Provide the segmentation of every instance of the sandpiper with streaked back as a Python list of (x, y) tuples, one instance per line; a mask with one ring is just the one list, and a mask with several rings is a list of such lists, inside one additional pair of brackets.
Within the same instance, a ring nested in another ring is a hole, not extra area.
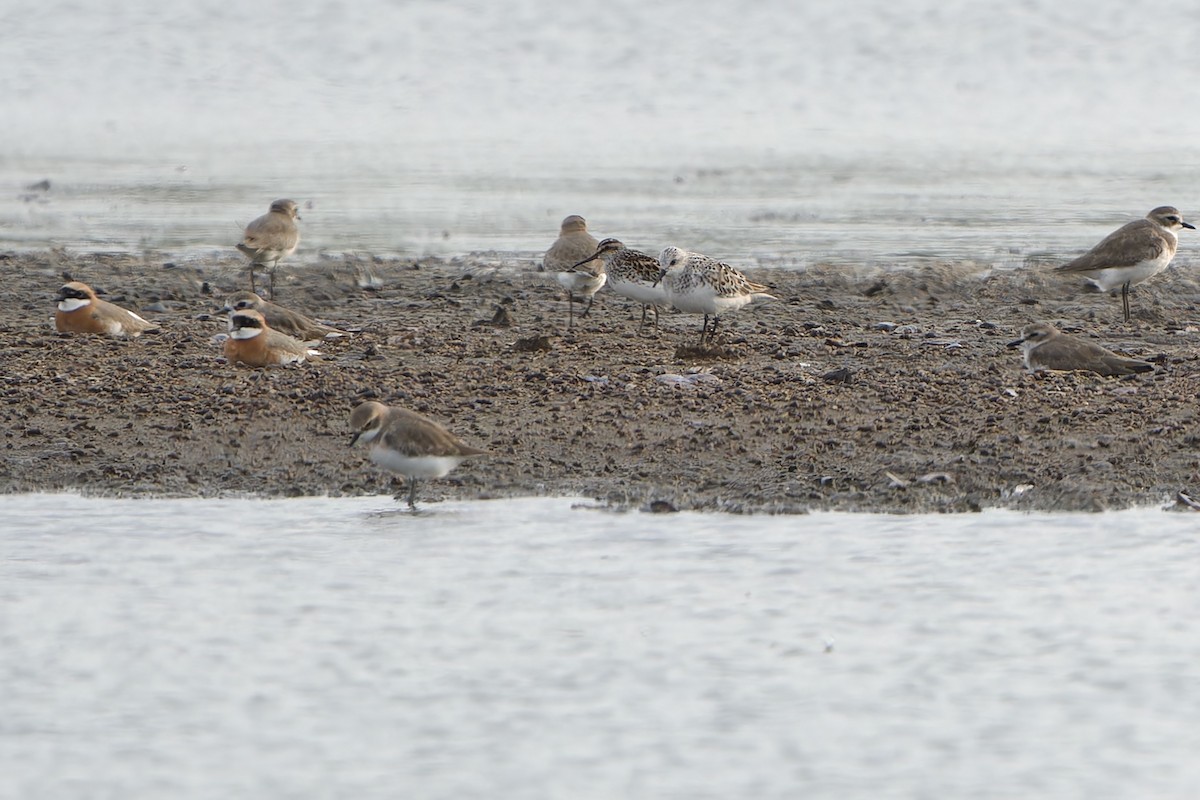
[(1147, 362), (1119, 355), (1097, 344), (1067, 335), (1048, 323), (1034, 323), (1024, 328), (1021, 338), (1009, 343), (1010, 348), (1022, 347), (1026, 368), (1033, 372), (1050, 370), (1057, 371), (1089, 371), (1108, 376), (1120, 376), (1150, 371), (1154, 366)]
[(378, 466), (405, 476), (408, 482), (408, 507), (415, 510), (418, 478), (442, 478), (468, 457), (489, 454), (489, 451), (467, 445), (440, 424), (415, 412), (399, 407), (390, 407), (376, 401), (367, 401), (356, 407), (350, 416), (350, 427), (354, 432), (350, 444), (360, 441), (369, 444), (369, 457)]
[(1122, 294), (1124, 321), (1130, 322), (1129, 292), (1131, 287), (1144, 281), (1166, 268), (1174, 257), (1178, 242), (1176, 231), (1183, 228), (1194, 229), (1194, 226), (1184, 221), (1179, 211), (1172, 206), (1161, 206), (1150, 211), (1145, 218), (1129, 222), (1108, 236), (1089, 251), (1069, 263), (1056, 268), (1058, 272), (1083, 275), (1106, 293), (1120, 286)]
[(279, 199), (271, 203), (268, 213), (256, 218), (246, 226), (242, 241), (236, 245), (237, 249), (250, 258), (250, 292), (256, 292), (254, 276), (255, 267), (261, 267), (268, 272), (271, 299), (274, 299), (274, 275), (279, 262), (296, 250), (300, 239), (300, 232), (296, 222), (299, 218), (297, 204), (289, 199)]
[(595, 258), (603, 259), (606, 277), (606, 285), (616, 293), (640, 303), (643, 307), (639, 332), (644, 328), (648, 309), (653, 306), (655, 329), (658, 325), (658, 306), (666, 303), (665, 289), (659, 279), (661, 269), (658, 259), (651, 255), (627, 248), (619, 239), (607, 238), (600, 242), (594, 254), (589, 255), (585, 261)]
[[(720, 315), (740, 308), (757, 298), (778, 299), (768, 293), (769, 287), (751, 281), (732, 266), (705, 255), (689, 252), (670, 245), (660, 253), (660, 278), (668, 303), (682, 312), (704, 314), (700, 345), (704, 345), (706, 338), (711, 341), (715, 335)], [(710, 332), (708, 322), (710, 315), (714, 319)]]
[(159, 330), (159, 326), (126, 309), (98, 298), (94, 290), (86, 284), (76, 281), (70, 281), (61, 287), (56, 298), (55, 327), (60, 332), (94, 333), (116, 337), (139, 337), (143, 332)]

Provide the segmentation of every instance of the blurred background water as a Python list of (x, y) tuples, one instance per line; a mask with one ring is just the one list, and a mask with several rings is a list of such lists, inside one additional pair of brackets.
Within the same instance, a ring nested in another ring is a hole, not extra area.
[[(581, 212), (596, 232), (654, 252), (672, 242), (744, 264), (796, 267), (827, 260), (893, 266), (927, 258), (973, 259), (985, 265), (1016, 267), (1031, 253), (1076, 254), (1116, 225), (1165, 203), (1191, 213), (1198, 164), (1190, 145), (1200, 133), (1197, 73), (1200, 31), (1193, 15), (1110, 0), (953, 3), (925, 0), (851, 0), (836, 4), (769, 0), (746, 7), (714, 2), (496, 3), (368, 0), (357, 4), (262, 1), (249, 10), (207, 0), (172, 9), (144, 0), (105, 9), (65, 0), (0, 9), (0, 89), (6, 116), (0, 131), (0, 246), (164, 251), (204, 258), (229, 249), (243, 225), (281, 195), (304, 204), (304, 242), (296, 263), (322, 252), (455, 255), (492, 251), (532, 258), (552, 242), (563, 215)], [(50, 191), (27, 188), (47, 179)]]
[[(549, 500), (443, 505), (412, 519), (387, 500), (114, 500), (0, 496), (0, 797), (440, 797), (1191, 798), (1197, 775), (1196, 547), (1191, 519), (1151, 510), (1092, 516), (762, 517), (608, 515)], [(284, 195), (302, 203), (304, 240), (292, 265), (337, 252), (534, 260), (554, 238), (563, 215), (583, 213), (594, 231), (651, 251), (672, 243), (747, 265), (863, 264), (888, 268), (944, 258), (1014, 269), (1032, 257), (1077, 254), (1119, 224), (1166, 202), (1196, 214), (1200, 18), (1181, 8), (1076, 0), (964, 3), (923, 0), (605, 3), (410, 1), (101, 4), (0, 2), (0, 248), (148, 252), (198, 262), (230, 254), (242, 225)], [(1175, 268), (1193, 261), (1185, 237)]]

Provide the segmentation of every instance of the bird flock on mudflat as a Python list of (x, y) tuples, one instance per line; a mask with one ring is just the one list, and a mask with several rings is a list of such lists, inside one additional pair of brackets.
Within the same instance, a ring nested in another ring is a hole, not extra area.
[[(576, 326), (575, 303), (582, 304), (581, 319), (589, 316), (597, 294), (603, 287), (642, 306), (638, 333), (650, 322), (657, 333), (661, 309), (704, 316), (699, 339), (700, 349), (716, 341), (720, 317), (761, 299), (776, 300), (769, 286), (754, 281), (724, 261), (672, 245), (664, 247), (657, 257), (628, 247), (618, 238), (595, 239), (582, 216), (571, 214), (562, 221), (558, 237), (545, 252), (540, 265), (566, 292), (569, 329)], [(230, 295), (222, 311), (228, 314), (228, 331), (221, 344), (228, 364), (256, 368), (297, 364), (319, 358), (315, 342), (351, 334), (275, 303), (275, 273), (283, 260), (295, 252), (300, 242), (298, 204), (286, 198), (272, 202), (267, 213), (248, 223), (236, 248), (247, 257), (250, 289)], [(436, 421), (406, 409), (369, 401), (356, 406), (350, 413), (351, 444), (366, 443), (371, 461), (381, 468), (407, 477), (409, 507), (415, 509), (418, 480), (445, 476), (468, 457), (487, 455), (488, 450), (469, 446)], [(1124, 322), (1130, 322), (1130, 289), (1166, 269), (1177, 251), (1179, 230), (1195, 228), (1172, 206), (1160, 206), (1142, 218), (1123, 225), (1079, 257), (1055, 269), (1063, 275), (1085, 278), (1106, 293), (1120, 288)], [(1009, 347), (1022, 349), (1024, 366), (1031, 372), (1087, 371), (1106, 376), (1127, 376), (1154, 370), (1152, 363), (1120, 355), (1095, 343), (1066, 334), (1045, 321), (1029, 324)], [(161, 326), (103, 299), (88, 285), (71, 279), (58, 290), (54, 325), (59, 332), (136, 338)], [(265, 273), (269, 301), (257, 294), (256, 273)]]

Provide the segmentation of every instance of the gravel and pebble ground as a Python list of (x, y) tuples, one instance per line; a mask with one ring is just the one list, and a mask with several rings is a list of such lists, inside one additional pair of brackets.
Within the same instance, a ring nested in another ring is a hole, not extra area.
[[(354, 495), (400, 492), (404, 482), (371, 466), (364, 448), (350, 449), (349, 410), (367, 398), (407, 406), (441, 422), (465, 440), (493, 451), (422, 487), (422, 501), (528, 495), (587, 496), (621, 508), (781, 513), (820, 509), (881, 512), (971, 511), (989, 507), (1077, 511), (1172, 503), (1200, 488), (1200, 434), (1196, 422), (1200, 377), (1200, 287), (1192, 269), (1178, 264), (1133, 292), (1134, 321), (1122, 324), (1119, 298), (1094, 293), (1038, 264), (1000, 272), (970, 264), (932, 263), (888, 272), (822, 264), (803, 271), (747, 269), (780, 299), (754, 304), (724, 318), (717, 348), (696, 349), (701, 317), (663, 312), (660, 330), (639, 333), (640, 306), (602, 290), (591, 314), (569, 331), (563, 292), (531, 259), (490, 254), (460, 259), (321, 258), (280, 267), (277, 302), (354, 333), (321, 342), (322, 361), (297, 367), (252, 369), (225, 364), (218, 338), (226, 330), (223, 297), (246, 286), (244, 261), (234, 257), (190, 262), (124, 254), (82, 255), (56, 251), (0, 254), (6, 276), (0, 313), (4, 360), (0, 407), (4, 422), (0, 491), (77, 490), (101, 495), (253, 496)], [(1006, 343), (1039, 319), (1156, 365), (1153, 373), (1116, 379), (1081, 373), (1028, 374)], [(163, 326), (133, 341), (54, 332), (54, 295), (68, 275)]]

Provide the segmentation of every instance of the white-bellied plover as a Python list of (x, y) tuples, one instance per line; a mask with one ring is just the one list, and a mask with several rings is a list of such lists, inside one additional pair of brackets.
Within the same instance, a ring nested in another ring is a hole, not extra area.
[(274, 276), (277, 265), (281, 260), (294, 252), (300, 240), (300, 233), (296, 222), (299, 218), (297, 203), (288, 199), (280, 199), (271, 203), (268, 213), (256, 218), (246, 226), (242, 242), (236, 245), (239, 250), (250, 258), (250, 291), (255, 292), (254, 267), (262, 267), (268, 272), (270, 296), (274, 300)]
[(1193, 225), (1183, 221), (1180, 211), (1170, 206), (1161, 206), (1150, 211), (1145, 218), (1129, 222), (1108, 236), (1089, 251), (1069, 263), (1056, 268), (1059, 272), (1083, 275), (1105, 292), (1121, 287), (1124, 321), (1130, 322), (1129, 291), (1131, 287), (1148, 279), (1168, 266), (1176, 252), (1178, 240), (1175, 232), (1182, 228), (1194, 229)]
[(1097, 344), (1067, 335), (1048, 323), (1033, 323), (1024, 328), (1021, 338), (1007, 344), (1011, 348), (1022, 347), (1025, 367), (1033, 372), (1046, 370), (1069, 371), (1089, 371), (1108, 376), (1128, 375), (1153, 370), (1153, 365), (1147, 362), (1118, 355)]
[(367, 401), (356, 407), (350, 416), (350, 426), (354, 432), (350, 444), (362, 441), (369, 445), (369, 457), (376, 464), (383, 468), (406, 476), (408, 483), (408, 506), (414, 510), (418, 478), (442, 478), (467, 458), (478, 455), (487, 455), (489, 451), (467, 445), (440, 424), (412, 411), (397, 407), (390, 407), (376, 401)]

